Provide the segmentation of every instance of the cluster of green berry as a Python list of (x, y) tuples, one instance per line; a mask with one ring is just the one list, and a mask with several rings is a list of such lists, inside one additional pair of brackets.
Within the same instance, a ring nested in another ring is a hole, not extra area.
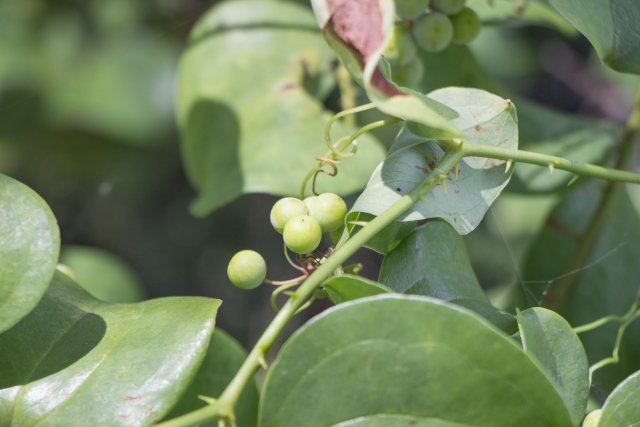
[[(283, 236), (284, 243), (288, 249), (297, 254), (310, 254), (320, 245), (323, 233), (333, 233), (338, 232), (342, 229), (347, 210), (347, 206), (341, 197), (332, 193), (324, 193), (317, 196), (309, 197), (303, 200), (291, 197), (282, 198), (275, 203), (270, 212), (270, 221), (275, 230)], [(228, 264), (227, 273), (230, 280), (235, 286), (244, 289), (252, 289), (257, 287), (265, 281), (267, 269), (264, 258), (257, 252), (250, 250), (242, 250), (234, 255)]]
[(470, 8), (465, 6), (466, 0), (396, 0), (396, 13), (400, 21), (394, 27), (391, 39), (383, 56), (391, 63), (393, 80), (403, 86), (413, 86), (421, 79), (424, 72), (422, 63), (416, 56), (416, 46), (428, 52), (438, 52), (443, 50), (452, 43), (467, 44), (477, 36), (481, 28), (481, 24), (477, 14)]

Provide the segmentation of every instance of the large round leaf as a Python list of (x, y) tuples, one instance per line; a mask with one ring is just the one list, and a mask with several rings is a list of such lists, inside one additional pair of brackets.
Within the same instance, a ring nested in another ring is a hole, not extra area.
[(520, 426), (536, 424), (548, 426), (571, 426), (571, 420), (561, 398), (546, 377), (512, 340), (469, 311), (431, 298), (383, 295), (342, 304), (317, 317), (296, 332), (282, 349), (267, 375), (260, 412), (260, 419), (262, 427), (357, 425), (360, 417), (396, 417), (405, 415), (414, 417), (423, 425), (437, 425), (435, 421), (455, 423), (460, 426)]
[[(192, 207), (195, 214), (204, 215), (232, 200), (243, 193), (264, 192), (281, 195), (298, 194), (301, 180), (317, 163), (315, 156), (323, 156), (327, 150), (322, 138), (323, 128), (330, 115), (313, 95), (318, 94), (321, 75), (328, 75), (333, 55), (326, 45), (309, 10), (296, 4), (266, 0), (243, 0), (218, 4), (194, 27), (190, 44), (182, 58), (179, 73), (178, 121), (180, 126), (182, 150), (187, 175), (198, 192), (198, 198)], [(383, 155), (382, 146), (371, 137), (360, 137), (358, 155), (341, 163), (339, 173), (334, 179), (319, 179), (319, 190), (347, 193), (359, 190)], [(337, 122), (335, 136), (354, 131)]]
[(133, 426), (148, 425), (163, 418), (187, 388), (206, 353), (220, 301), (203, 298), (164, 298), (133, 304), (107, 304), (94, 299), (62, 273), (57, 273), (46, 293), (36, 308), (13, 328), (0, 335), (0, 426)]
[(34, 192), (25, 185), (11, 178), (0, 174), (0, 332), (9, 329), (25, 316), (37, 305), (54, 273), (58, 257), (60, 243), (59, 232), (56, 220), (46, 203)]

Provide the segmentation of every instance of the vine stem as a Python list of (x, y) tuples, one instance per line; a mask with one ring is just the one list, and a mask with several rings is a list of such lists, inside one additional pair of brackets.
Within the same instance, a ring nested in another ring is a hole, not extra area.
[(181, 427), (190, 426), (217, 418), (234, 419), (234, 407), (246, 385), (251, 381), (255, 372), (262, 363), (269, 349), (289, 321), (312, 295), (314, 290), (319, 286), (329, 277), (360, 248), (380, 231), (409, 209), (418, 201), (424, 199), (437, 183), (446, 178), (449, 171), (457, 165), (463, 155), (460, 144), (449, 149), (441, 159), (437, 166), (427, 176), (424, 181), (409, 193), (398, 200), (383, 213), (371, 221), (347, 241), (329, 257), (309, 277), (290, 297), (261, 336), (234, 377), (220, 396), (213, 404), (157, 425), (163, 427)]

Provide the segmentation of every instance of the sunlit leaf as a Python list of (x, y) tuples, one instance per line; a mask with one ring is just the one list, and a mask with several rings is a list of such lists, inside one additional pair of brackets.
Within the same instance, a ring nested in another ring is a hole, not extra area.
[(398, 417), (411, 417), (422, 426), (508, 426), (520, 426), (536, 424), (547, 426), (572, 426), (569, 414), (554, 387), (529, 357), (509, 338), (469, 311), (431, 298), (395, 295), (381, 295), (339, 305), (325, 312), (299, 329), (283, 347), (268, 373), (264, 388), (260, 411), (260, 425), (264, 427), (279, 427), (312, 425), (381, 425), (379, 420), (394, 420)]
[(46, 290), (55, 270), (60, 244), (59, 232), (56, 220), (48, 206), (37, 194), (25, 185), (0, 173), (0, 332), (9, 329), (30, 312), (36, 305)]

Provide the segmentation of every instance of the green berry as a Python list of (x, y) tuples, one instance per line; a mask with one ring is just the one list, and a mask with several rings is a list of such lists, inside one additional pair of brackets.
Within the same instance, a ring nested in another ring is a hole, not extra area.
[(291, 219), (286, 225), (283, 232), (283, 238), (286, 246), (292, 251), (299, 254), (305, 254), (310, 253), (318, 247), (322, 237), (322, 230), (320, 224), (312, 217), (308, 215), (300, 215)]
[(401, 87), (415, 88), (420, 82), (424, 74), (424, 67), (422, 62), (417, 57), (406, 65), (396, 66), (392, 66), (391, 72), (392, 80)]
[(453, 26), (451, 21), (447, 15), (437, 12), (433, 12), (425, 15), (414, 23), (413, 32), (414, 37), (419, 47), (428, 52), (436, 52), (444, 50), (451, 42), (453, 38)]
[(601, 417), (602, 411), (601, 409), (597, 409), (590, 412), (587, 415), (584, 420), (582, 424), (582, 427), (597, 427), (598, 424)]
[(347, 211), (347, 206), (341, 197), (333, 193), (324, 193), (317, 196), (305, 198), (304, 202), (307, 208), (309, 215), (315, 219), (320, 225), (323, 232), (330, 232), (340, 228), (343, 224)]
[(429, 4), (429, 0), (396, 0), (396, 15), (401, 18), (406, 19), (411, 19), (415, 18), (425, 11)]
[(285, 226), (290, 219), (297, 216), (308, 214), (307, 209), (303, 201), (299, 199), (291, 197), (286, 197), (277, 201), (272, 208), (270, 214), (270, 221), (275, 230), (282, 235)]
[(465, 6), (466, 0), (431, 0), (431, 6), (436, 10), (443, 13), (448, 15), (452, 15), (457, 13), (461, 11)]
[(410, 62), (416, 56), (416, 47), (409, 30), (405, 27), (400, 25), (394, 27), (391, 38), (385, 50), (384, 55), (389, 62), (399, 65), (404, 65)]
[(230, 281), (237, 287), (243, 289), (253, 289), (259, 286), (265, 280), (267, 268), (264, 258), (257, 252), (250, 250), (243, 250), (236, 253), (229, 262), (227, 269), (227, 274)]
[(453, 28), (453, 41), (457, 43), (464, 44), (468, 43), (474, 39), (480, 31), (481, 27), (481, 23), (477, 14), (471, 8), (464, 8), (461, 12), (451, 17)]

